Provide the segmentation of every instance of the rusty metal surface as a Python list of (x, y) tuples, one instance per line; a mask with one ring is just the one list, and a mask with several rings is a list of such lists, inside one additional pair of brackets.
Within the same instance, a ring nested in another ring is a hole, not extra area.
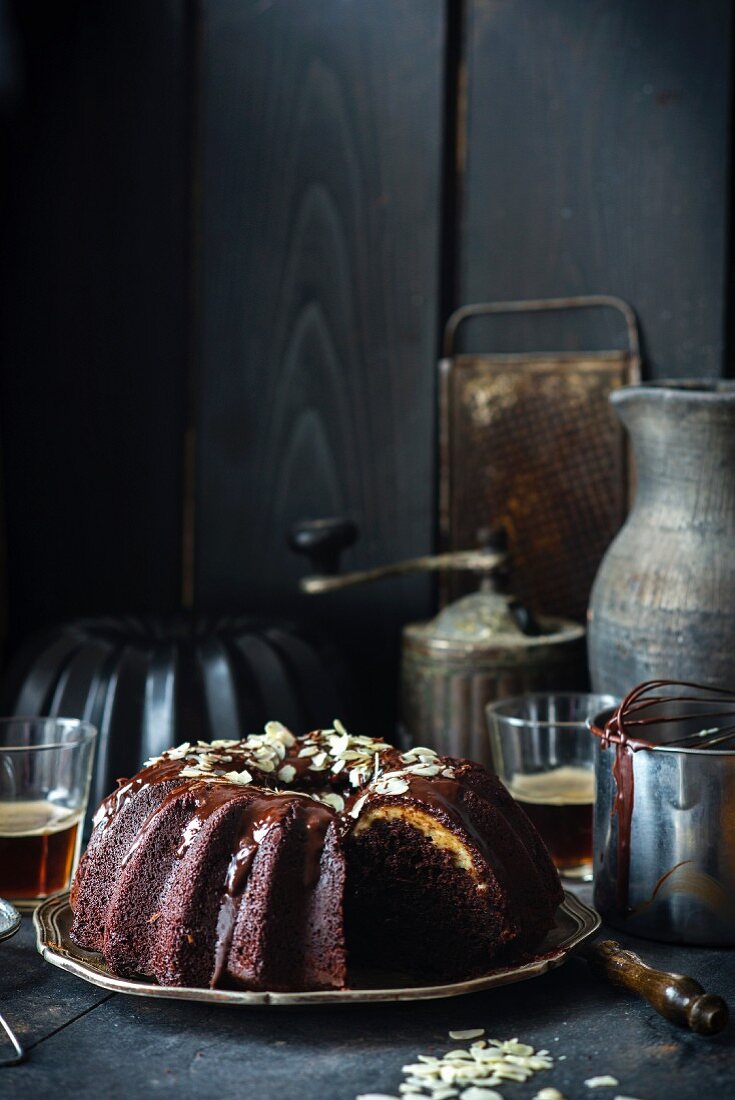
[[(637, 377), (637, 359), (625, 351), (605, 353), (462, 356), (441, 361), (441, 535), (446, 550), (477, 544), (479, 531), (502, 524), (506, 528), (512, 563), (510, 590), (537, 611), (583, 620), (594, 576), (603, 554), (624, 519), (627, 508), (627, 448), (622, 431), (608, 401), (609, 393)], [(461, 580), (448, 583), (444, 594), (451, 599), (467, 588)]]
[[(475, 545), (485, 530), (504, 525), (513, 566), (509, 588), (536, 612), (584, 620), (591, 585), (602, 555), (624, 519), (629, 501), (627, 442), (607, 400), (612, 391), (640, 378), (640, 351), (636, 316), (630, 304), (609, 294), (582, 297), (477, 303), (463, 306), (451, 315), (444, 330), (444, 358), (440, 363), (440, 531), (444, 550)], [(627, 346), (624, 350), (564, 353), (456, 355), (458, 329), (474, 318), (510, 314), (564, 312), (574, 324), (576, 310), (615, 310), (624, 322)], [(444, 598), (451, 599), (467, 589), (461, 580), (448, 582), (441, 591)]]

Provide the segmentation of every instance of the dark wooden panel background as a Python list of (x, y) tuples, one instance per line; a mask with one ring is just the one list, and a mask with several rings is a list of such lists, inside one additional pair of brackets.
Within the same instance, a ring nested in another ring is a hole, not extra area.
[[(732, 5), (726, 0), (557, 0), (468, 0), (465, 31), (467, 78), (464, 178), (460, 185), (463, 216), (459, 241), (459, 295), (462, 301), (603, 293), (617, 294), (634, 304), (642, 324), (647, 374), (659, 377), (721, 375), (728, 302), (729, 165)], [(602, 313), (578, 320), (478, 323), (470, 334), (468, 348), (503, 351), (527, 347), (619, 347), (621, 322)]]
[(435, 397), (443, 36), (443, 7), (420, 0), (323, 0), (319, 3), (208, 0), (203, 9), (201, 152), (201, 341), (196, 443), (195, 600), (210, 608), (236, 603), (252, 608), (295, 612), (329, 630), (371, 683), (386, 685), (385, 662), (394, 663), (399, 625), (429, 611), (427, 580), (396, 582), (319, 599), (298, 597), (296, 581), (307, 567), (286, 548), (286, 533), (293, 521), (310, 516), (347, 515), (360, 525), (360, 542), (345, 558), (345, 567), (372, 564), (425, 552), (432, 544), (434, 524), (434, 469), (432, 439)]
[[(358, 671), (372, 703), (366, 721), (389, 721), (399, 626), (432, 608), (431, 586), (422, 578), (309, 602), (295, 590), (303, 566), (285, 547), (285, 532), (296, 518), (337, 513), (358, 520), (363, 534), (344, 566), (361, 566), (429, 550), (435, 542), (435, 369), (440, 325), (451, 307), (466, 300), (605, 292), (629, 298), (641, 317), (649, 375), (728, 374), (724, 337), (732, 318), (729, 278), (732, 5), (724, 0), (462, 0), (139, 0), (30, 5), (6, 5), (16, 37), (14, 80), (0, 84), (2, 283), (0, 402), (11, 648), (34, 627), (62, 617), (120, 610), (165, 612), (179, 606), (257, 610), (308, 618), (332, 634)], [(469, 349), (604, 347), (620, 343), (619, 325), (600, 314), (578, 324), (497, 323), (468, 334)]]
[(8, 608), (11, 647), (31, 629), (63, 617), (114, 610), (165, 610), (177, 606), (180, 591), (181, 461), (187, 331), (188, 143), (187, 23), (183, 6), (138, 0), (107, 0), (102, 4), (78, 1), (59, 5), (17, 3), (12, 10), (16, 64), (14, 85), (7, 91), (0, 126), (2, 177), (0, 183), (2, 366), (0, 373), (0, 417), (8, 555)]

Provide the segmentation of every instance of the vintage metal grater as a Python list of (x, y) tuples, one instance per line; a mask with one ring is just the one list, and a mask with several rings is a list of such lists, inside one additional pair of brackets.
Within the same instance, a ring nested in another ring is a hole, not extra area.
[[(613, 390), (640, 379), (640, 358), (637, 322), (631, 306), (616, 297), (599, 296), (488, 303), (460, 307), (450, 318), (445, 329), (444, 357), (440, 362), (440, 537), (445, 552), (477, 544), (483, 530), (505, 528), (512, 567), (510, 586), (519, 599), (538, 612), (584, 621), (591, 586), (600, 560), (626, 515), (629, 496), (627, 442), (607, 399)], [(455, 354), (455, 341), (460, 324), (476, 316), (600, 308), (619, 310), (625, 321), (628, 347), (623, 350), (505, 354)], [(441, 594), (446, 601), (466, 591), (466, 582), (449, 576)]]

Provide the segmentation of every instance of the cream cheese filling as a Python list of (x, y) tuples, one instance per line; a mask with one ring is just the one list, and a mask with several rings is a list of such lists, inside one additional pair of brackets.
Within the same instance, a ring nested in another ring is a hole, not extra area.
[(429, 840), (437, 848), (450, 853), (453, 857), (454, 865), (470, 874), (475, 880), (479, 877), (471, 852), (458, 836), (443, 825), (433, 816), (413, 806), (403, 806), (384, 804), (364, 809), (352, 831), (352, 836), (358, 836), (365, 832), (377, 821), (388, 821), (397, 820), (414, 828)]

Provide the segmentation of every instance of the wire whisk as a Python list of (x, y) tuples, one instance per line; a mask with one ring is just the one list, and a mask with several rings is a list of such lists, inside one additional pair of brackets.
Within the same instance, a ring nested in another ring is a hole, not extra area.
[[(607, 731), (626, 741), (648, 741), (645, 733), (654, 731), (655, 727), (668, 727), (685, 723), (690, 727), (690, 731), (673, 737), (658, 736), (651, 744), (656, 746), (709, 749), (735, 743), (735, 691), (682, 681), (659, 679), (643, 682), (626, 695), (608, 723)], [(691, 726), (702, 726), (691, 732)]]

